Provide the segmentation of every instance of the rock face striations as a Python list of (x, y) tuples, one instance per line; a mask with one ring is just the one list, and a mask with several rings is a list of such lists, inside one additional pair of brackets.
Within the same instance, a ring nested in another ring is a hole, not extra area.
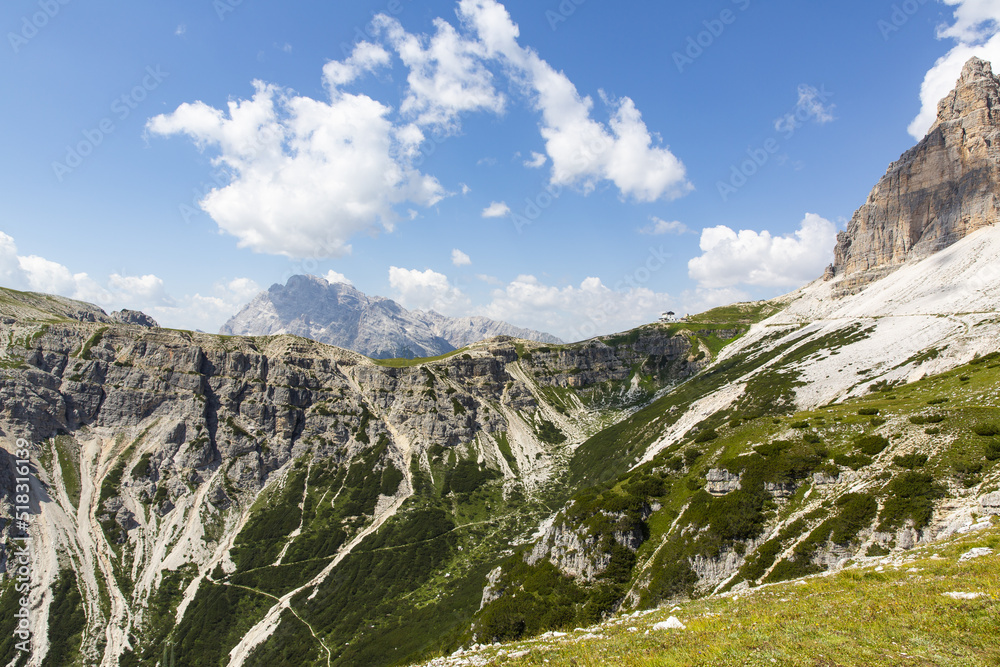
[(494, 336), (502, 335), (548, 343), (562, 342), (551, 335), (480, 317), (449, 318), (434, 312), (409, 311), (390, 299), (368, 296), (347, 284), (331, 284), (324, 279), (313, 276), (292, 276), (284, 286), (276, 284), (256, 297), (221, 328), (220, 333), (228, 335), (267, 335), (292, 334), (355, 351), (376, 359), (434, 357)]
[(892, 164), (849, 223), (847, 231), (839, 234), (833, 270), (826, 277), (840, 279), (837, 291), (840, 296), (854, 293), (892, 272), (906, 260), (926, 257), (952, 244), (976, 230), (996, 223), (1000, 217), (1000, 82), (987, 62), (973, 57), (964, 67), (956, 89), (939, 103), (937, 120), (922, 141)]

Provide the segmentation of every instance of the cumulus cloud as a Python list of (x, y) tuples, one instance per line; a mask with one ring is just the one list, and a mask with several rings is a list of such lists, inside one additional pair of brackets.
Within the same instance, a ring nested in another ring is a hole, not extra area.
[(690, 314), (698, 314), (717, 307), (729, 305), (736, 303), (749, 301), (751, 297), (746, 291), (732, 287), (714, 289), (699, 287), (693, 290), (687, 290), (682, 294), (683, 312)]
[(672, 306), (671, 296), (641, 286), (616, 289), (609, 288), (597, 277), (588, 277), (579, 284), (560, 287), (544, 284), (533, 275), (521, 275), (504, 287), (493, 291), (491, 303), (482, 310), (482, 314), (492, 318), (551, 333), (569, 341), (583, 340), (597, 335), (626, 330), (645, 323), (656, 321), (661, 313)]
[(374, 20), (375, 27), (383, 33), (408, 69), (408, 88), (401, 107), (403, 114), (413, 117), (418, 124), (440, 126), (453, 130), (457, 129), (457, 120), (460, 114), (475, 111), (504, 112), (506, 97), (497, 91), (493, 84), (493, 76), (484, 62), (484, 46), (477, 40), (463, 36), (450, 24), (439, 18), (434, 21), (436, 33), (430, 37), (414, 35), (405, 31), (396, 19), (380, 14)]
[(971, 57), (975, 56), (1000, 66), (1000, 3), (996, 0), (942, 0), (944, 4), (956, 7), (951, 24), (939, 27), (937, 37), (943, 40), (952, 40), (954, 44), (947, 54), (938, 59), (925, 76), (921, 86), (920, 96), (921, 110), (908, 127), (909, 133), (918, 140), (923, 138), (936, 120), (938, 103), (953, 89), (964, 65)]
[(548, 159), (546, 155), (544, 154), (532, 151), (530, 159), (524, 161), (524, 166), (529, 168), (536, 169), (540, 168), (545, 165)]
[(503, 202), (497, 202), (493, 201), (488, 207), (483, 210), (482, 215), (483, 218), (501, 218), (509, 215), (511, 211), (508, 205)]
[(766, 230), (761, 232), (749, 230), (736, 231), (724, 225), (702, 230), (700, 245), (703, 254), (689, 261), (689, 276), (703, 288), (715, 289), (746, 285), (770, 287), (797, 287), (819, 277), (833, 258), (837, 229), (833, 223), (815, 214), (807, 214), (795, 234), (776, 237)]
[(650, 224), (640, 229), (640, 233), (646, 235), (685, 234), (690, 231), (686, 225), (678, 221), (666, 221), (654, 216), (650, 218)]
[(451, 257), (452, 257), (452, 263), (457, 267), (472, 265), (472, 261), (469, 255), (457, 249), (453, 249)]
[[(540, 130), (546, 153), (534, 153), (527, 166), (539, 168), (551, 160), (551, 183), (590, 192), (603, 182), (613, 182), (623, 197), (645, 202), (680, 196), (691, 190), (684, 166), (646, 125), (631, 98), (601, 96), (609, 116), (604, 122), (593, 117), (593, 99), (580, 93), (569, 78), (519, 42), (519, 31), (504, 6), (495, 0), (460, 0), (457, 26), (436, 18), (432, 35), (411, 34), (395, 19), (380, 13), (373, 21), (373, 41), (361, 41), (346, 59), (327, 63), (322, 70), (329, 99), (314, 99), (256, 80), (252, 99), (233, 99), (224, 110), (196, 101), (148, 120), (147, 131), (156, 136), (188, 135), (201, 149), (213, 151), (213, 163), (229, 176), (228, 182), (211, 190), (199, 203), (223, 231), (236, 237), (240, 246), (259, 252), (320, 259), (348, 254), (352, 237), (382, 229), (391, 231), (405, 210), (433, 205), (449, 194), (436, 178), (418, 169), (427, 132), (458, 132), (463, 113), (504, 114), (508, 98), (494, 82), (501, 75), (515, 95), (527, 100), (541, 115)], [(399, 109), (365, 95), (347, 93), (342, 88), (391, 64), (394, 52), (408, 71)]]
[(255, 281), (244, 277), (232, 280), (219, 282), (213, 285), (209, 293), (204, 295), (199, 292), (172, 299), (173, 305), (149, 306), (139, 308), (154, 317), (161, 325), (190, 330), (199, 330), (211, 333), (218, 331), (221, 325), (262, 291)]
[(375, 71), (390, 64), (391, 55), (380, 45), (365, 41), (361, 41), (355, 46), (351, 55), (345, 61), (330, 61), (323, 68), (324, 79), (328, 86), (334, 88), (351, 83), (364, 74)]
[(292, 257), (336, 257), (351, 252), (350, 237), (382, 227), (391, 231), (399, 216), (395, 207), (407, 203), (430, 207), (446, 195), (437, 180), (414, 169), (409, 162), (424, 135), (410, 126), (396, 127), (388, 117), (390, 109), (367, 96), (344, 93), (331, 86), (329, 102), (293, 95), (257, 80), (253, 99), (230, 101), (227, 113), (200, 102), (182, 104), (174, 112), (153, 117), (146, 126), (151, 133), (164, 136), (187, 134), (202, 148), (211, 147), (219, 152), (213, 162), (231, 174), (229, 185), (212, 189), (199, 203), (222, 230), (236, 236), (240, 247)]
[(414, 270), (392, 266), (389, 270), (389, 279), (391, 287), (395, 290), (395, 300), (410, 309), (431, 310), (448, 315), (466, 314), (470, 304), (468, 298), (457, 288), (451, 285), (447, 276), (429, 269), (424, 271)]
[(610, 123), (606, 125), (592, 118), (593, 100), (588, 96), (582, 95), (564, 73), (556, 70), (533, 50), (518, 44), (519, 31), (504, 6), (494, 0), (460, 0), (458, 13), (463, 22), (477, 33), (489, 57), (499, 59), (509, 68), (512, 75), (532, 95), (534, 105), (542, 117), (541, 133), (546, 145), (546, 151), (553, 164), (551, 178), (554, 184), (579, 186), (585, 191), (593, 190), (601, 180), (612, 181), (624, 196), (644, 201), (678, 197), (692, 190), (684, 166), (648, 129), (630, 97), (614, 99), (601, 95), (611, 110)]
[(349, 285), (353, 285), (353, 282), (343, 274), (330, 269), (323, 277), (331, 284), (335, 284), (340, 283)]
[(143, 311), (157, 319), (161, 325), (183, 329), (200, 329), (204, 331), (216, 331), (223, 322), (236, 312), (261, 290), (253, 280), (242, 278), (215, 285), (209, 295), (204, 296), (199, 293), (177, 297), (169, 295), (162, 279), (152, 274), (140, 276), (126, 276), (112, 273), (103, 284), (84, 273), (74, 273), (66, 266), (36, 255), (21, 256), (12, 237), (0, 231), (0, 284), (6, 287), (62, 296), (95, 304), (108, 312), (125, 308)]

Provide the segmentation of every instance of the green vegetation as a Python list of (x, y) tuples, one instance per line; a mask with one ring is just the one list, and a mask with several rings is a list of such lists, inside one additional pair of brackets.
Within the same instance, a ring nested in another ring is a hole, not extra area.
[(94, 332), (83, 344), (77, 356), (82, 359), (90, 359), (90, 350), (101, 341), (102, 337), (109, 327), (101, 327)]
[(79, 447), (75, 440), (69, 436), (61, 435), (54, 438), (54, 446), (62, 476), (65, 490), (70, 501), (74, 507), (79, 507), (80, 492)]
[(885, 531), (904, 526), (907, 522), (911, 522), (916, 529), (922, 529), (929, 524), (933, 513), (934, 501), (944, 495), (944, 491), (929, 474), (908, 471), (893, 479), (886, 488), (887, 498), (884, 505), (878, 530)]
[(557, 445), (565, 442), (567, 438), (557, 426), (548, 420), (541, 419), (538, 429), (538, 436), (545, 442), (552, 445)]
[[(423, 358), (419, 358), (371, 359), (372, 362), (380, 366), (394, 368), (406, 368), (425, 365), (431, 363), (441, 361), (466, 352), (467, 348), (462, 348), (439, 356)], [(469, 355), (463, 355), (463, 359)]]
[[(993, 638), (998, 620), (996, 600), (1000, 594), (1000, 578), (994, 557), (958, 563), (959, 556), (974, 547), (985, 547), (1000, 551), (1000, 536), (996, 531), (911, 552), (905, 566), (875, 571), (874, 566), (848, 569), (835, 575), (782, 584), (741, 595), (739, 600), (719, 596), (680, 604), (678, 609), (663, 609), (645, 617), (593, 628), (591, 639), (550, 639), (488, 648), (475, 657), (486, 664), (525, 667), (532, 665), (614, 665), (624, 667), (686, 667), (690, 665), (733, 666), (775, 664), (802, 667), (828, 664), (849, 667), (889, 664), (940, 665), (948, 667), (984, 667), (1000, 663), (1000, 647)], [(686, 625), (686, 631), (652, 630), (652, 625), (675, 615)], [(980, 593), (974, 600), (955, 600), (943, 594), (952, 591)]]
[(48, 632), (49, 650), (41, 664), (45, 667), (58, 667), (76, 663), (86, 623), (86, 618), (83, 606), (83, 599), (78, 588), (76, 573), (71, 570), (62, 570), (52, 588), (52, 604)]

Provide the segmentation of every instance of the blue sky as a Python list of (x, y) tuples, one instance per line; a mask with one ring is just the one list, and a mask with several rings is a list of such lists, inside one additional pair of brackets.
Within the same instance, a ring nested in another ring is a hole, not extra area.
[(799, 2), (732, 0), (692, 3), (515, 0), (300, 2), (234, 0), (121, 3), (74, 0), (12, 0), (0, 6), (0, 81), (5, 93), (0, 100), (0, 285), (88, 299), (107, 309), (144, 309), (166, 326), (214, 331), (258, 291), (297, 272), (347, 279), (363, 291), (452, 315), (483, 314), (575, 339), (636, 326), (667, 309), (693, 312), (733, 300), (771, 298), (816, 278), (832, 258), (833, 239), (887, 167), (929, 128), (937, 99), (949, 90), (968, 56), (1000, 57), (997, 0)]

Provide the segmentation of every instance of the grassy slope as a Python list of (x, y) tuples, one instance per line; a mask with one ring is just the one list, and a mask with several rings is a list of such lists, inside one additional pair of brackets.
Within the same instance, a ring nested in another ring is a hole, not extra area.
[[(994, 528), (884, 559), (868, 559), (836, 574), (773, 585), (734, 595), (716, 596), (637, 616), (626, 616), (559, 638), (551, 636), (482, 651), (476, 664), (493, 665), (663, 666), (811, 665), (866, 666), (875, 664), (972, 666), (1000, 664), (1000, 646), (995, 639), (1000, 622), (1000, 523), (994, 518)], [(686, 625), (685, 630), (652, 630), (653, 625), (674, 615)], [(977, 547), (991, 548), (994, 554), (959, 563), (960, 556)], [(981, 594), (975, 600), (957, 600), (943, 594), (951, 592)], [(434, 664), (454, 664), (443, 659)]]

